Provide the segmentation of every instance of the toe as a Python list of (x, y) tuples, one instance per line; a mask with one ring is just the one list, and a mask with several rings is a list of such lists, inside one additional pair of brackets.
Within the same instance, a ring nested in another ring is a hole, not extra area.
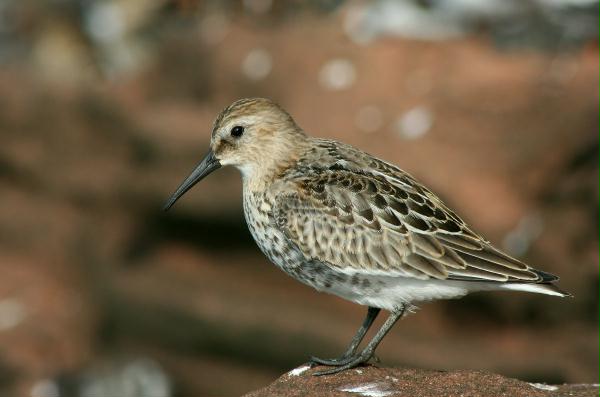
[(310, 362), (318, 365), (335, 366), (341, 366), (346, 364), (354, 360), (357, 357), (343, 357), (331, 359), (323, 359), (316, 357), (312, 356), (314, 357), (310, 357)]
[(334, 368), (322, 371), (318, 371), (312, 374), (315, 376), (319, 376), (335, 374), (346, 370), (351, 369), (360, 365), (368, 362), (371, 356), (365, 355), (361, 355), (352, 359), (344, 365), (337, 366)]

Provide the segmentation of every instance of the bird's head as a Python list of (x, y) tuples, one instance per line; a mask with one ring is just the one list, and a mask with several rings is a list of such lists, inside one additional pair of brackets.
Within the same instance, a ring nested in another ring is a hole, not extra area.
[(212, 132), (209, 152), (188, 177), (183, 182), (171, 197), (164, 207), (166, 211), (184, 194), (203, 178), (221, 166), (232, 165), (239, 169), (245, 179), (255, 178), (276, 172), (280, 168), (295, 160), (307, 137), (285, 110), (271, 100), (262, 98), (250, 98), (238, 100), (223, 110), (215, 120)]

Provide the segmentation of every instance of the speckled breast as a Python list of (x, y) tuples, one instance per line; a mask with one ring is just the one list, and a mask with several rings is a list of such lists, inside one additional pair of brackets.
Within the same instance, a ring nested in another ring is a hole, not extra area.
[(277, 227), (271, 216), (272, 204), (266, 195), (253, 193), (244, 191), (243, 200), (245, 217), (250, 231), (258, 246), (268, 259), (292, 277), (318, 290), (327, 290), (335, 284), (344, 281), (339, 278), (346, 278), (327, 266), (317, 261), (307, 259), (295, 245), (291, 243), (282, 231)]
[(303, 256), (299, 250), (291, 244), (282, 231), (277, 228), (273, 221), (271, 216), (272, 204), (265, 194), (255, 193), (244, 191), (243, 200), (245, 218), (249, 229), (258, 246), (265, 255), (275, 264), (287, 272), (301, 265), (304, 260)]

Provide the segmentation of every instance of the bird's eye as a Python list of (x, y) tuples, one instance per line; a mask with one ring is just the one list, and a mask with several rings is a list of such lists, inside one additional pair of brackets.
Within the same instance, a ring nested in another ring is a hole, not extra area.
[(240, 126), (236, 126), (231, 129), (231, 135), (235, 137), (241, 137), (244, 131), (244, 127)]

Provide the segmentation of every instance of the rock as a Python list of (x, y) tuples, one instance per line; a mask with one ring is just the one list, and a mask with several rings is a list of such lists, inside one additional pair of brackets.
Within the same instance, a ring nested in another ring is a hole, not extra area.
[(483, 371), (454, 371), (450, 372), (403, 368), (381, 368), (373, 366), (360, 367), (333, 375), (316, 377), (312, 374), (322, 368), (311, 369), (306, 365), (288, 372), (271, 384), (262, 389), (249, 393), (243, 397), (277, 397), (308, 396), (345, 397), (358, 396), (376, 397), (395, 396), (426, 397), (484, 397), (556, 397), (560, 396), (583, 397), (598, 396), (598, 385), (584, 384), (550, 385), (526, 382)]

